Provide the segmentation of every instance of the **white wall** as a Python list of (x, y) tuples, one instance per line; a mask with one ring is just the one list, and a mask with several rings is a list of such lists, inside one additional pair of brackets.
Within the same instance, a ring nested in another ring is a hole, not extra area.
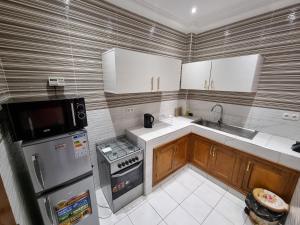
[(290, 210), (286, 223), (286, 225), (299, 225), (300, 223), (300, 178), (297, 185), (297, 186), (292, 199), (290, 206)]
[[(251, 129), (255, 129), (259, 131), (292, 139), (296, 140), (300, 140), (300, 121), (290, 121), (281, 119), (283, 113), (287, 111), (273, 109), (254, 107), (245, 106), (229, 104), (225, 104), (221, 103), (224, 109), (224, 122), (234, 125), (245, 127)], [(197, 100), (187, 100), (187, 108), (197, 116), (200, 118), (217, 121), (220, 115), (219, 110), (215, 108), (216, 112), (210, 112), (211, 108), (217, 103)]]

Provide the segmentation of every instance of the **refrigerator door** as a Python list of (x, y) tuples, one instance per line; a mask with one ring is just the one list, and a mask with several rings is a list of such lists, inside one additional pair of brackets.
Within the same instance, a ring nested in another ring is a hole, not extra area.
[(35, 192), (38, 193), (62, 184), (67, 181), (71, 180), (92, 170), (90, 159), (88, 144), (88, 140), (86, 130), (68, 135), (60, 136), (55, 139), (46, 139), (41, 142), (34, 142), (22, 147), (22, 148), (29, 171)]
[(61, 189), (53, 193), (43, 196), (38, 199), (38, 203), (43, 220), (45, 225), (87, 225), (99, 225), (98, 211), (97, 206), (95, 192), (94, 188), (93, 177), (91, 176), (74, 184)]

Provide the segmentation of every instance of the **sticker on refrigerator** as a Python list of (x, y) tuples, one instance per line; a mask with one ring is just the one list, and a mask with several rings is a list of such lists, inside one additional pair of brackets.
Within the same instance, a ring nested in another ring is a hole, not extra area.
[(58, 225), (74, 225), (78, 223), (87, 217), (92, 214), (91, 200), (90, 197), (89, 191), (88, 191), (73, 197), (67, 200), (60, 201), (54, 208), (55, 210), (58, 222)]
[(86, 134), (84, 133), (76, 135), (73, 136), (73, 145), (75, 154), (75, 158), (78, 158), (76, 159), (83, 157), (88, 156), (87, 139)]

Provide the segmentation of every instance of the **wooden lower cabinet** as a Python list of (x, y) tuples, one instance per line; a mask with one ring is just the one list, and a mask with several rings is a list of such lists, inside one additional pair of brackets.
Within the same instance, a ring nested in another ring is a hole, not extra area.
[(211, 142), (205, 139), (198, 137), (200, 136), (194, 135), (193, 134), (190, 136), (191, 140), (191, 146), (190, 161), (194, 164), (205, 170), (208, 170), (211, 153), (213, 145)]
[(265, 188), (281, 196), (285, 201), (290, 202), (299, 177), (299, 172), (281, 165), (274, 163), (235, 149), (199, 136), (194, 134), (191, 134), (171, 142), (154, 149), (153, 180), (153, 185), (155, 185), (174, 171), (183, 166), (189, 161), (195, 166), (205, 171), (228, 185), (245, 194), (251, 191), (255, 188)]
[(269, 190), (275, 193), (281, 197), (286, 201), (289, 202), (291, 199), (298, 180), (298, 173), (285, 167), (268, 162), (265, 162), (258, 159), (252, 158), (248, 158), (244, 177), (242, 187), (244, 191), (248, 192), (252, 190), (257, 187), (264, 188)]
[(183, 166), (187, 163), (188, 143), (188, 137), (186, 136), (182, 138), (178, 139), (175, 144), (176, 146), (174, 151), (173, 162), (173, 170), (177, 170), (179, 168)]
[(153, 158), (153, 185), (157, 184), (160, 181), (166, 177), (170, 174), (186, 164), (187, 162), (188, 154), (187, 156), (188, 144), (188, 140), (189, 142), (188, 136), (184, 136), (184, 137), (158, 147), (154, 149)]
[(232, 177), (234, 172), (235, 165), (237, 157), (236, 151), (230, 148), (223, 145), (214, 145), (212, 150), (211, 157), (210, 166), (209, 168), (211, 172), (211, 174), (227, 183), (232, 181)]

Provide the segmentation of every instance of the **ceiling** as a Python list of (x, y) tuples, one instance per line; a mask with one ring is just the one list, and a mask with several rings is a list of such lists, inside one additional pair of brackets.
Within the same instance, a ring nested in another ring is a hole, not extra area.
[[(180, 31), (187, 33), (191, 32), (195, 33), (199, 33), (244, 19), (267, 12), (297, 3), (300, 3), (300, 0), (105, 0), (120, 7), (158, 22)], [(192, 14), (192, 7), (196, 7), (196, 13)]]

